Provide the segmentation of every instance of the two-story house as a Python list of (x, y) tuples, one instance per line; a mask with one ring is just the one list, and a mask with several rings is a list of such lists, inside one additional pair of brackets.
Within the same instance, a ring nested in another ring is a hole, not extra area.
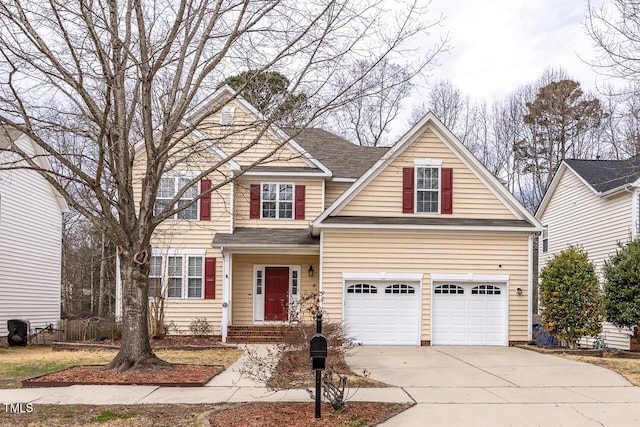
[(49, 165), (39, 148), (32, 140), (20, 132), (0, 126), (0, 338), (8, 335), (7, 320), (18, 319), (29, 321), (32, 329), (43, 327), (60, 319), (61, 301), (61, 272), (62, 216), (69, 208), (59, 193), (40, 175), (34, 171), (26, 169), (23, 161), (12, 150), (16, 148), (35, 157), (41, 168), (50, 169)]
[[(347, 332), (362, 344), (403, 345), (507, 345), (531, 339), (532, 238), (542, 227), (521, 205), (432, 114), (428, 114), (391, 148), (358, 147), (326, 131), (270, 128), (255, 146), (239, 150), (255, 129), (251, 125), (261, 114), (239, 97), (229, 102), (230, 88), (222, 88), (210, 101), (228, 105), (198, 132), (201, 142), (216, 141), (198, 161), (216, 161), (231, 153), (238, 153), (220, 174), (237, 174), (237, 179), (164, 224), (155, 234), (150, 286), (166, 288), (166, 319), (185, 331), (195, 317), (207, 317), (224, 340), (234, 340), (233, 328), (277, 326), (299, 316), (289, 312), (303, 293), (321, 294), (321, 305), (329, 321), (344, 322)], [(187, 170), (169, 172), (158, 194), (158, 202), (171, 197)], [(196, 194), (216, 179), (213, 175), (192, 192)], [(229, 138), (220, 138), (220, 133), (228, 132)]]
[[(557, 254), (571, 245), (581, 246), (587, 253), (599, 274), (605, 261), (616, 252), (620, 243), (625, 243), (637, 237), (639, 224), (640, 157), (636, 156), (626, 160), (565, 160), (560, 164), (536, 214), (537, 218), (543, 226), (543, 233), (540, 246), (540, 264), (541, 268)], [(602, 326), (607, 345), (614, 348), (628, 349), (630, 345), (629, 339), (631, 330), (621, 330), (606, 322)], [(588, 338), (580, 342), (587, 346), (592, 340)]]

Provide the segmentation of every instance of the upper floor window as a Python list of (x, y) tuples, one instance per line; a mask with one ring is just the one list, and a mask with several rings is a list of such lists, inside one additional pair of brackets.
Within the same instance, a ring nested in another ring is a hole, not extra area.
[(235, 107), (231, 106), (223, 106), (220, 111), (220, 124), (224, 126), (229, 126), (233, 124), (235, 116)]
[(549, 247), (548, 227), (548, 225), (544, 225), (546, 226), (543, 226), (542, 237), (542, 252), (547, 252)]
[[(160, 214), (180, 190), (187, 185), (190, 180), (189, 178), (179, 177), (163, 176), (160, 181), (155, 203), (154, 208), (154, 215)], [(191, 204), (181, 211), (168, 218), (173, 219), (186, 219), (191, 220), (198, 219), (198, 203), (191, 203), (195, 197), (199, 194), (198, 182), (187, 189), (177, 202), (177, 207), (182, 207)]]
[(440, 167), (416, 167), (416, 212), (421, 213), (439, 213), (440, 188)]
[(293, 217), (294, 202), (293, 197), (293, 184), (284, 184), (268, 183), (266, 184), (262, 184), (262, 218), (292, 219)]

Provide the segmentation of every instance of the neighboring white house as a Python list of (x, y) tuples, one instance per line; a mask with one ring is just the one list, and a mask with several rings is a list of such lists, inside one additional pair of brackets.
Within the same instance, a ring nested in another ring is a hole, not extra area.
[[(29, 153), (40, 153), (33, 142), (23, 134), (0, 127), (0, 337), (7, 336), (7, 319), (21, 319), (29, 321), (32, 329), (60, 320), (61, 277), (62, 214), (68, 209), (63, 199), (47, 181), (36, 172), (23, 169), (7, 169), (13, 165), (17, 166), (18, 155), (7, 151), (14, 144)], [(50, 168), (49, 164), (41, 157), (41, 167)]]
[[(543, 268), (550, 259), (570, 245), (579, 245), (585, 250), (600, 275), (604, 262), (617, 251), (619, 242), (623, 244), (635, 238), (638, 234), (639, 221), (640, 167), (640, 157), (637, 156), (624, 161), (610, 160), (566, 160), (562, 162), (536, 214), (544, 229), (540, 245), (540, 267)], [(628, 349), (631, 331), (621, 330), (606, 322), (603, 327), (607, 345), (614, 348)], [(586, 339), (585, 345), (591, 341)]]

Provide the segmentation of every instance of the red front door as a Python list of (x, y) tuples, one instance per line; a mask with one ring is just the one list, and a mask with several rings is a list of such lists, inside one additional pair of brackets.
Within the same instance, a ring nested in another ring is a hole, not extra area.
[(265, 267), (265, 321), (271, 321), (278, 320), (283, 321), (288, 319), (288, 301), (289, 279), (289, 267)]

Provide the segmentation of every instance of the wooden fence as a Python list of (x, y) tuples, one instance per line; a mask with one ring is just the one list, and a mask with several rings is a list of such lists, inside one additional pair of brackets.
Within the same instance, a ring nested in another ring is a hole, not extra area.
[(121, 324), (115, 322), (111, 320), (97, 318), (66, 320), (60, 320), (55, 328), (61, 331), (57, 333), (58, 340), (64, 342), (94, 341), (95, 340), (116, 340), (121, 338), (122, 329)]

